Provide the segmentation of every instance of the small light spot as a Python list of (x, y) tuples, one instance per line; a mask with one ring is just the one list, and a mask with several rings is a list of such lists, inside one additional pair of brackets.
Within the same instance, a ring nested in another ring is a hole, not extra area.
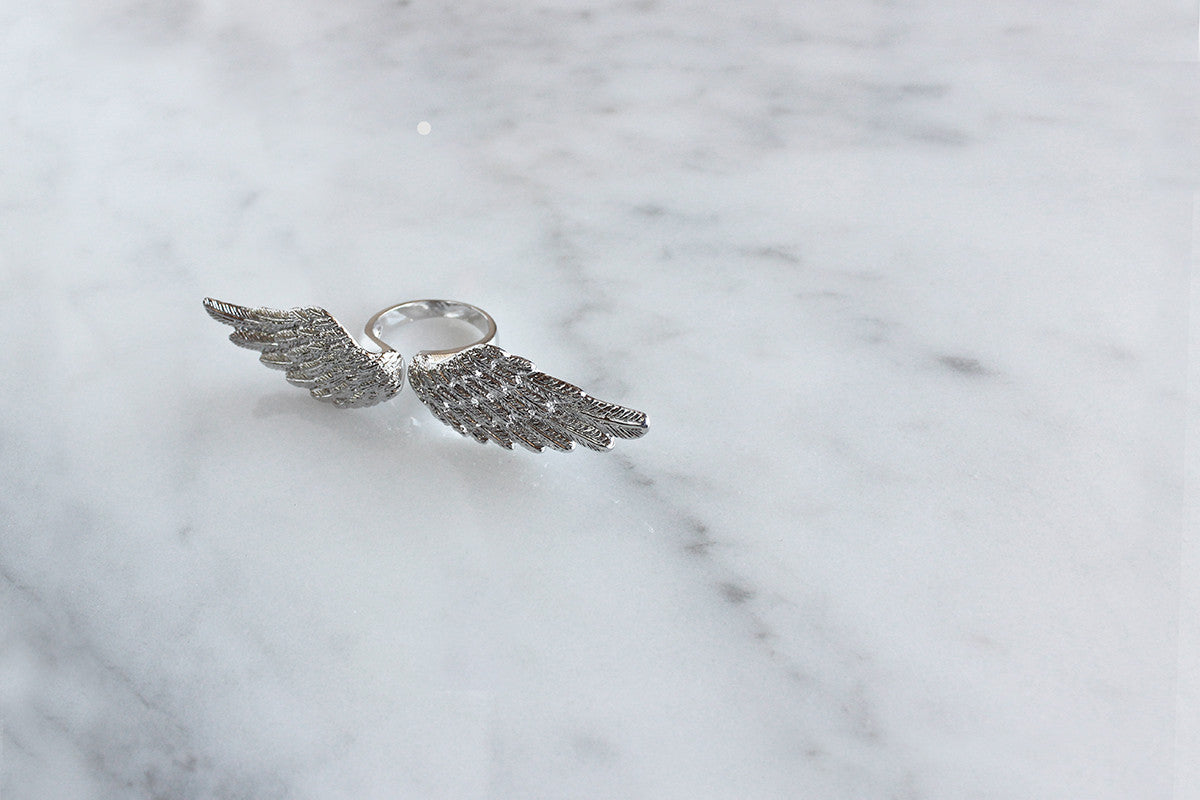
[(431, 131), (431, 126), (429, 122), (425, 121), (420, 121), (417, 126), (417, 132), (421, 135), (428, 135)]

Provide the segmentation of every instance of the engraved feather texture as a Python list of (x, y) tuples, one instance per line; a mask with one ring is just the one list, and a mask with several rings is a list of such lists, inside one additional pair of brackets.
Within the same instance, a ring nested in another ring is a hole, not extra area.
[(203, 306), (213, 318), (236, 329), (229, 337), (234, 344), (261, 352), (260, 360), (267, 366), (285, 371), (286, 379), (294, 385), (308, 389), (314, 398), (331, 403), (340, 408), (368, 407), (390, 399), (402, 390), (404, 375), (402, 355), (394, 352), (372, 353), (358, 345), (348, 331), (324, 309), (313, 307), (284, 310), (244, 307), (205, 297)]
[(493, 441), (509, 450), (517, 443), (537, 453), (547, 448), (563, 451), (572, 450), (577, 443), (594, 450), (609, 450), (617, 438), (632, 439), (646, 434), (648, 427), (645, 413), (590, 397), (581, 388), (536, 370), (530, 360), (509, 354), (493, 344), (478, 344), (448, 356), (422, 353), (415, 356), (408, 370), (409, 384), (437, 418), (463, 435), (483, 443)]

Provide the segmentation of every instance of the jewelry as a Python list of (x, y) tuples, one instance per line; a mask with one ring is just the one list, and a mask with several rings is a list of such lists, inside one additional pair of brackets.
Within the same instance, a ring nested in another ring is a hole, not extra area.
[(649, 430), (645, 413), (594, 398), (576, 386), (539, 371), (528, 359), (509, 354), (491, 342), (497, 332), (494, 320), (484, 310), (466, 303), (443, 300), (414, 300), (390, 306), (370, 317), (365, 334), (382, 349), (378, 354), (365, 350), (325, 309), (310, 307), (281, 310), (243, 307), (205, 297), (204, 308), (215, 319), (236, 329), (229, 337), (234, 344), (261, 352), (260, 360), (269, 367), (284, 370), (289, 383), (309, 389), (312, 396), (341, 408), (368, 407), (395, 397), (403, 387), (405, 373), (403, 357), (379, 337), (382, 318), (397, 314), (399, 324), (434, 318), (458, 319), (479, 331), (480, 339), (460, 348), (420, 351), (407, 367), (408, 381), (419, 398), (441, 422), (482, 443), (492, 441), (510, 450), (517, 443), (537, 453), (547, 449), (571, 451), (577, 443), (594, 450), (610, 450), (615, 439), (637, 439)]

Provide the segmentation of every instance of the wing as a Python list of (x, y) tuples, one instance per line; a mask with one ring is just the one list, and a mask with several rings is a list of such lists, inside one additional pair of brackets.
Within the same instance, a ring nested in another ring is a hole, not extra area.
[(592, 398), (579, 387), (540, 372), (526, 359), (509, 354), (492, 344), (474, 346), (448, 357), (419, 353), (409, 367), (409, 384), (437, 418), (465, 436), (471, 436), (483, 444), (491, 440), (510, 450), (517, 443), (538, 453), (547, 447), (562, 451), (571, 450), (578, 443), (595, 450), (610, 450), (615, 439), (633, 439), (646, 434), (648, 427), (645, 413)]
[(404, 375), (402, 357), (396, 352), (371, 353), (357, 344), (347, 330), (326, 311), (316, 307), (285, 310), (245, 307), (205, 298), (204, 307), (213, 318), (236, 329), (229, 337), (234, 344), (261, 352), (260, 360), (269, 367), (284, 370), (289, 383), (309, 389), (314, 398), (332, 403), (339, 408), (367, 407), (394, 397), (402, 388)]

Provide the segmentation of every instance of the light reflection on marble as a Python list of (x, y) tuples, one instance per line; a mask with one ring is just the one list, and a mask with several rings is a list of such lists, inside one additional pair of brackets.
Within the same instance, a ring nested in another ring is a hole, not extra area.
[[(958, 5), (946, 2), (690, 3), (143, 2), (13, 3), (0, 10), (0, 330), (6, 391), (0, 401), (0, 798), (1040, 798), (1197, 797), (1197, 553), (1195, 542), (1195, 386), (1188, 386), (1195, 169), (1195, 9), (1180, 3)], [(382, 305), (432, 295), (477, 302), (498, 320), (502, 344), (597, 394), (650, 412), (651, 434), (608, 455), (511, 453), (459, 439), (411, 397), (356, 413), (320, 406), (231, 346), (199, 305), (203, 295), (259, 305), (319, 304), (356, 327)]]

